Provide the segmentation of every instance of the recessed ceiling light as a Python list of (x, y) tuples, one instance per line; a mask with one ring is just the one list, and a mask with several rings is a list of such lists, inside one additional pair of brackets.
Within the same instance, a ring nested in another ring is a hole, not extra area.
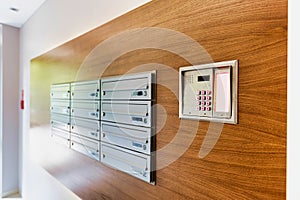
[(19, 9), (14, 7), (10, 7), (10, 10), (14, 12), (18, 12), (19, 10)]

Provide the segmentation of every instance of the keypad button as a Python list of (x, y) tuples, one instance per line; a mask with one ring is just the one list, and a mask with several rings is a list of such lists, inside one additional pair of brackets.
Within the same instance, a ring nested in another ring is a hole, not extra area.
[(206, 102), (201, 102), (201, 105), (206, 105)]
[(202, 93), (203, 92), (199, 90), (198, 93), (198, 95), (201, 95)]
[(206, 107), (202, 107), (201, 110), (204, 111), (206, 110)]
[(211, 100), (213, 98), (211, 96), (207, 96), (207, 100)]
[(206, 100), (206, 96), (202, 96), (202, 100)]
[(211, 102), (208, 101), (207, 103), (206, 101), (206, 105), (209, 106), (211, 105)]
[(201, 96), (196, 96), (196, 100), (201, 100)]
[(204, 95), (206, 94), (206, 90), (202, 90), (201, 94)]
[(201, 107), (197, 106), (196, 107), (196, 111), (202, 110), (201, 109)]
[(207, 107), (206, 109), (207, 111), (211, 111), (211, 107)]
[(209, 90), (207, 90), (206, 93), (207, 95), (211, 95), (211, 91)]

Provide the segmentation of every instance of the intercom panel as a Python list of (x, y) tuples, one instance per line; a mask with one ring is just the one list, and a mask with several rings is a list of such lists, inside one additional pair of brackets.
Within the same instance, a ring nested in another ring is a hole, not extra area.
[(180, 68), (180, 91), (179, 114), (180, 118), (200, 120), (220, 122), (236, 124), (237, 122), (237, 84), (238, 64), (237, 60), (207, 64)]

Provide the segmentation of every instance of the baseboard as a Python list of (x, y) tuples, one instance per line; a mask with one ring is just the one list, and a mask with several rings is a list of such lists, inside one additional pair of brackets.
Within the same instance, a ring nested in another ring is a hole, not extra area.
[(4, 198), (11, 195), (19, 193), (19, 190), (17, 189), (15, 189), (7, 192), (3, 192), (1, 195), (2, 198)]

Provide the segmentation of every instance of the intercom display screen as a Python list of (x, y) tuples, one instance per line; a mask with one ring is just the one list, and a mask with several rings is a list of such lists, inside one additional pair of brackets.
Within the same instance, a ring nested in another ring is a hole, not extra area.
[(208, 75), (206, 76), (198, 76), (198, 82), (209, 81), (210, 81), (210, 76)]

